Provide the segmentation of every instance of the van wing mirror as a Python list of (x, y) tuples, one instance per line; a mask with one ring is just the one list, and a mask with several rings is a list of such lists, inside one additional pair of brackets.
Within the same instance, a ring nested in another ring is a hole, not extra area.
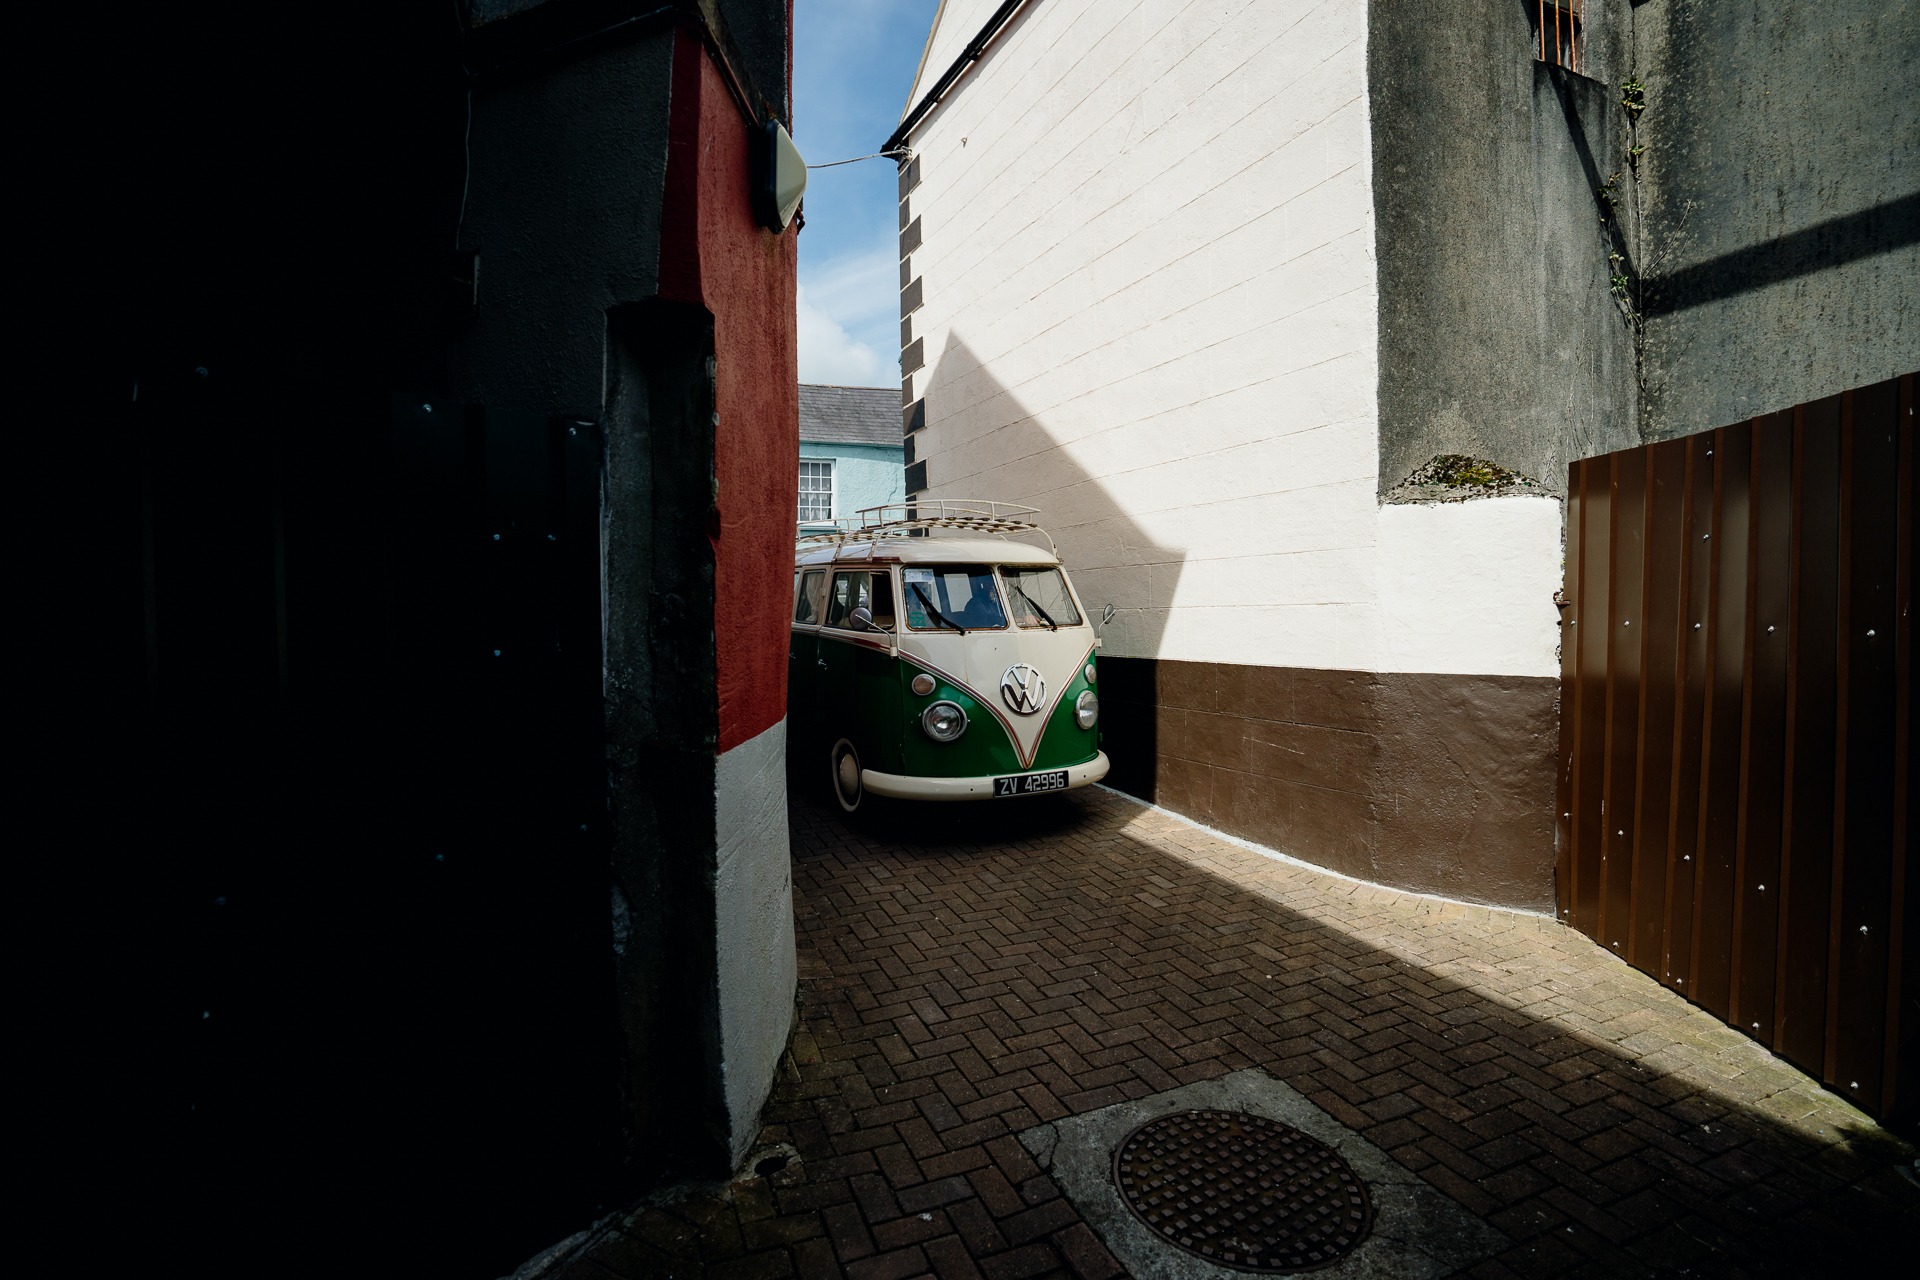
[(1116, 611), (1114, 606), (1110, 603), (1105, 605), (1102, 611), (1101, 619), (1103, 627), (1111, 622), (1115, 615)]
[(864, 607), (857, 607), (850, 612), (850, 621), (854, 630), (865, 631), (873, 629), (873, 618), (870, 610)]

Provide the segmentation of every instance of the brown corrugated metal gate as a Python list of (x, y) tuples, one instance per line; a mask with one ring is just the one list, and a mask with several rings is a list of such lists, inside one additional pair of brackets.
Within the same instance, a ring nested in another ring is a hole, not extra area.
[(1570, 464), (1564, 594), (1557, 890), (1561, 919), (1815, 1076), (1870, 1113), (1905, 1112), (1913, 1100), (1896, 1098), (1901, 1039), (1913, 1040), (1914, 1016), (1902, 1017), (1903, 926), (1913, 886), (1906, 876), (1911, 700), (1909, 608), (1913, 557), (1913, 374), (1705, 433)]

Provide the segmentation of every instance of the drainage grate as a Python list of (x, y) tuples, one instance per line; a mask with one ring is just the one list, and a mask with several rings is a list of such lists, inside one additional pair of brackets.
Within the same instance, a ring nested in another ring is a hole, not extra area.
[(1114, 1160), (1115, 1185), (1131, 1212), (1162, 1239), (1214, 1263), (1244, 1271), (1276, 1273), (1312, 1270), (1332, 1264), (1356, 1248), (1372, 1224), (1372, 1206), (1365, 1187), (1342, 1158), (1327, 1146), (1291, 1127), (1263, 1117), (1234, 1112), (1207, 1110), (1176, 1113), (1142, 1124), (1119, 1143)]

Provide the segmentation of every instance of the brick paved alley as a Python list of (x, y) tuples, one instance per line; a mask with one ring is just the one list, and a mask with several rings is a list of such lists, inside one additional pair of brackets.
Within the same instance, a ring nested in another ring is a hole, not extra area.
[(1113, 793), (1089, 789), (1059, 797), (983, 806), (876, 805), (849, 822), (808, 795), (792, 802), (795, 909), (799, 920), (802, 1020), (766, 1119), (762, 1148), (798, 1154), (778, 1172), (684, 1194), (608, 1222), (536, 1271), (573, 1280), (701, 1274), (720, 1280), (1025, 1280), (1039, 1276), (1107, 1280), (1122, 1269), (1012, 1135), (1028, 1126), (1253, 1066), (1273, 1073), (1514, 1242), (1475, 1276), (1774, 1275), (1809, 1267), (1870, 1275), (1911, 1259), (1920, 1192), (1898, 1169), (1914, 1152), (1809, 1079), (1552, 920), (1395, 894), (1264, 857)]

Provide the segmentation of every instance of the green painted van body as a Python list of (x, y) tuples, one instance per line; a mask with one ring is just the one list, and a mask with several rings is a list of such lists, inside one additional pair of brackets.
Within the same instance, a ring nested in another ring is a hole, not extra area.
[[(913, 540), (845, 551), (803, 547), (796, 559), (795, 624), (790, 632), (788, 707), (789, 753), (798, 769), (832, 774), (831, 759), (841, 739), (852, 744), (861, 769), (901, 779), (989, 779), (1080, 768), (1071, 786), (1086, 785), (1086, 765), (1102, 774), (1099, 724), (1083, 729), (1076, 720), (1076, 699), (1097, 687), (1097, 634), (1075, 594), (1070, 600), (1079, 617), (1052, 629), (1015, 621), (1002, 595), (1004, 625), (978, 628), (962, 637), (962, 664), (953, 676), (932, 663), (947, 663), (950, 650), (931, 647), (925, 624), (911, 630), (904, 612), (895, 620), (890, 603), (907, 565), (975, 564), (1058, 569), (1068, 592), (1073, 588), (1056, 558), (1021, 544)], [(874, 586), (878, 628), (850, 630), (846, 622), (822, 626), (826, 594), (840, 573), (889, 575), (886, 593)], [(1034, 665), (1046, 681), (1045, 727), (1034, 742), (1032, 718), (984, 699), (1012, 697), (999, 689), (1001, 661)], [(936, 742), (922, 729), (921, 716), (931, 705), (944, 701), (957, 705), (968, 719), (964, 732), (954, 741)], [(998, 646), (989, 671), (964, 674), (977, 659), (972, 636)], [(805, 574), (823, 573), (820, 600), (809, 602)], [(911, 683), (924, 672), (936, 682), (930, 693), (914, 694)], [(1034, 758), (1023, 765), (1021, 743), (1028, 743)]]
[[(1099, 727), (1081, 729), (1075, 721), (1074, 704), (1081, 692), (1094, 687), (1080, 670), (1054, 706), (1033, 765), (1021, 766), (1015, 747), (997, 716), (968, 693), (932, 672), (937, 687), (925, 697), (912, 693), (911, 681), (926, 668), (907, 657), (892, 657), (882, 651), (833, 636), (795, 632), (790, 650), (789, 729), (792, 747), (813, 756), (842, 736), (853, 742), (865, 767), (888, 773), (926, 777), (998, 776), (1064, 768), (1091, 761), (1099, 752)], [(969, 725), (958, 741), (935, 743), (921, 730), (919, 717), (928, 706), (944, 699), (962, 707)]]

